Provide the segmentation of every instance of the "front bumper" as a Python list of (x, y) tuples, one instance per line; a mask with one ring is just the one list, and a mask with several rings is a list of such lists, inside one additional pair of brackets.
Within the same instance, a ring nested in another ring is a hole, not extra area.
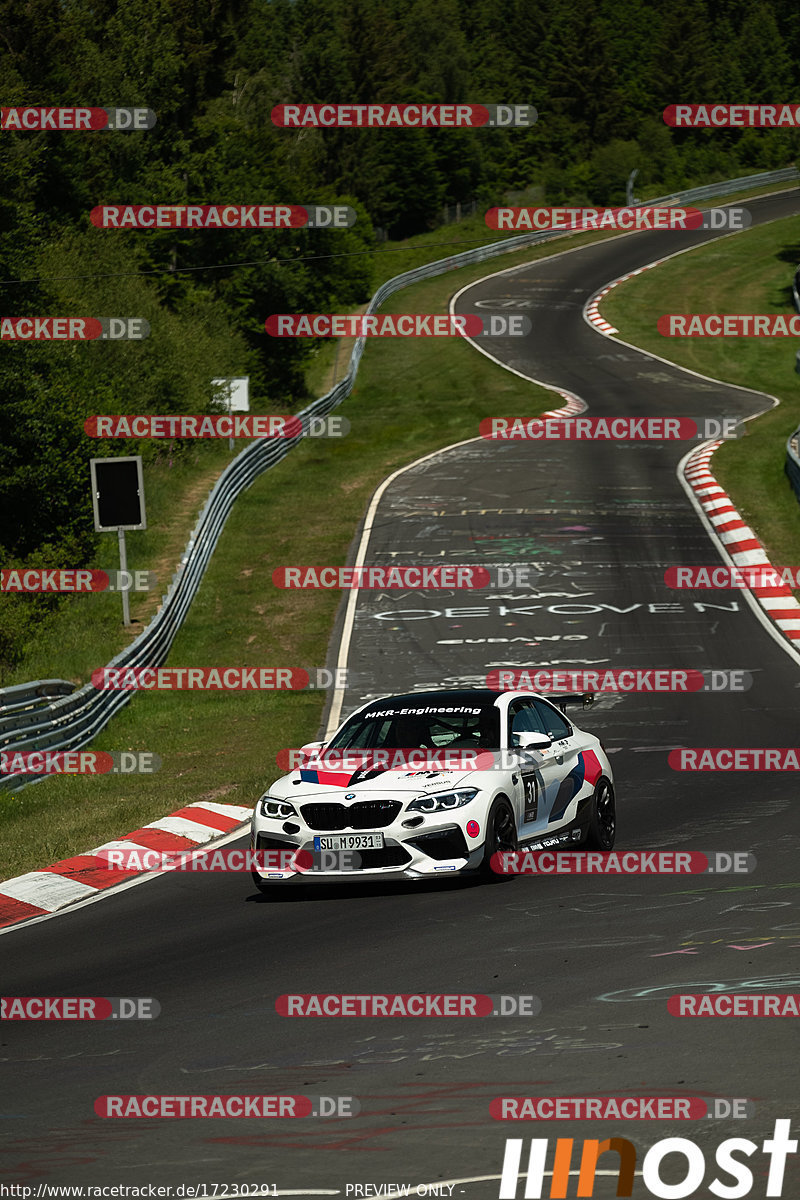
[(399, 829), (392, 825), (380, 831), (384, 837), (384, 848), (342, 852), (314, 850), (314, 836), (331, 836), (302, 831), (295, 835), (289, 835), (273, 828), (265, 828), (266, 823), (254, 817), (251, 834), (251, 848), (258, 850), (301, 850), (310, 855), (314, 865), (311, 870), (266, 870), (256, 872), (264, 882), (281, 882), (299, 878), (311, 881), (376, 877), (394, 877), (406, 879), (428, 879), (448, 876), (477, 869), (483, 857), (483, 839), (476, 846), (459, 824), (451, 823), (434, 826), (420, 826), (414, 829)]

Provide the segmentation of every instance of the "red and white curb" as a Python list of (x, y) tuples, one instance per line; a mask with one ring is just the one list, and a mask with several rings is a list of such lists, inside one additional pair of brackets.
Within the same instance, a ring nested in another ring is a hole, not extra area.
[(112, 849), (172, 851), (190, 851), (230, 833), (246, 823), (252, 810), (236, 805), (202, 802), (184, 807), (117, 840), (110, 841), (83, 854), (63, 860), (43, 869), (0, 882), (0, 928), (51, 913), (92, 897), (109, 888), (149, 872), (133, 870), (108, 869), (106, 860), (99, 857), (101, 851)]
[(588, 406), (585, 401), (572, 393), (559, 389), (553, 389), (566, 400), (566, 404), (562, 407), (558, 409), (550, 410), (539, 415), (538, 419), (547, 419), (571, 417), (587, 411)]
[(615, 279), (589, 299), (584, 309), (584, 314), (589, 323), (607, 335), (618, 334), (618, 330), (602, 317), (599, 311), (599, 304), (607, 294), (620, 284), (651, 269), (666, 260), (662, 259), (655, 261)]
[[(711, 526), (714, 534), (735, 567), (756, 566), (773, 567), (763, 545), (738, 512), (729, 496), (716, 480), (709, 467), (710, 460), (721, 442), (713, 442), (697, 449), (685, 462), (683, 475)], [(787, 585), (781, 584), (773, 587), (754, 586), (748, 589), (766, 615), (791, 642), (800, 644), (800, 605)]]

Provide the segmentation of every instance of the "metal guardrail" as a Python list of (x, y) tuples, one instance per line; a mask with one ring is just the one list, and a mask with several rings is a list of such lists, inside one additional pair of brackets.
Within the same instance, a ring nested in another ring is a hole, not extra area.
[[(194, 599), (235, 500), (259, 475), (283, 459), (301, 439), (301, 434), (293, 438), (264, 438), (250, 444), (221, 473), (200, 514), (173, 579), (159, 609), (142, 632), (107, 665), (117, 669), (162, 666)], [(97, 690), (89, 683), (68, 696), (55, 700), (44, 708), (11, 717), (0, 714), (0, 750), (25, 752), (35, 750), (68, 751), (86, 746), (129, 701), (135, 692)], [(375, 313), (390, 295), (410, 285), (468, 265), (480, 263), (524, 247), (564, 235), (558, 230), (523, 234), (448, 257), (393, 277), (376, 290), (365, 311)], [(366, 339), (359, 337), (354, 344), (347, 373), (328, 393), (298, 413), (305, 434), (312, 418), (325, 416), (341, 404), (353, 388)], [(794, 167), (714, 184), (646, 202), (647, 206), (667, 199), (688, 202), (763, 183), (782, 182), (800, 178), (800, 173)], [(47, 775), (0, 776), (0, 787), (11, 791), (47, 779)], [(0, 703), (4, 704), (11, 689), (0, 691)], [(18, 686), (35, 690), (43, 681)]]
[(786, 450), (785, 473), (800, 503), (800, 428), (791, 435), (786, 444)]
[(41, 705), (48, 702), (55, 697), (68, 695), (75, 690), (76, 685), (67, 681), (59, 680), (39, 680), (10, 687), (0, 691), (0, 719), (4, 723), (6, 714), (15, 711)]
[(774, 183), (789, 182), (800, 179), (800, 171), (793, 165), (787, 168), (745, 176), (723, 181), (649, 200), (639, 202), (648, 206), (673, 200), (681, 202), (701, 201), (751, 188)]

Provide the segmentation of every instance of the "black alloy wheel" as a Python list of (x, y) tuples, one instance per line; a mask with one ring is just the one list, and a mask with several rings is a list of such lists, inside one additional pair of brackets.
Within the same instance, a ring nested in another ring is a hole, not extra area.
[(519, 851), (519, 842), (515, 818), (510, 802), (504, 797), (499, 797), (493, 804), (488, 815), (484, 855), (481, 865), (481, 874), (486, 882), (495, 883), (510, 880), (513, 876), (495, 872), (492, 868), (491, 861), (494, 854)]
[(589, 849), (605, 851), (609, 851), (614, 847), (616, 832), (616, 807), (613, 787), (607, 779), (603, 778), (598, 782), (591, 804), (590, 819), (585, 844)]

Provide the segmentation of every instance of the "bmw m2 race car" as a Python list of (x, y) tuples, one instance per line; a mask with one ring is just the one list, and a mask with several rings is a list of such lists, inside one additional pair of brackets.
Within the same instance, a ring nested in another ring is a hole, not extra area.
[(531, 692), (472, 689), (413, 693), (369, 701), (347, 718), (327, 744), (311, 742), (297, 753), (301, 765), (272, 784), (256, 803), (251, 825), (251, 849), (273, 852), (251, 873), (258, 888), (304, 875), (326, 881), (367, 876), (421, 880), (461, 873), (480, 873), (488, 880), (501, 878), (490, 865), (497, 852), (565, 846), (609, 850), (614, 846), (616, 821), (613, 771), (600, 739), (576, 727), (564, 714), (568, 703), (592, 704), (592, 695), (563, 697), (554, 702)]

